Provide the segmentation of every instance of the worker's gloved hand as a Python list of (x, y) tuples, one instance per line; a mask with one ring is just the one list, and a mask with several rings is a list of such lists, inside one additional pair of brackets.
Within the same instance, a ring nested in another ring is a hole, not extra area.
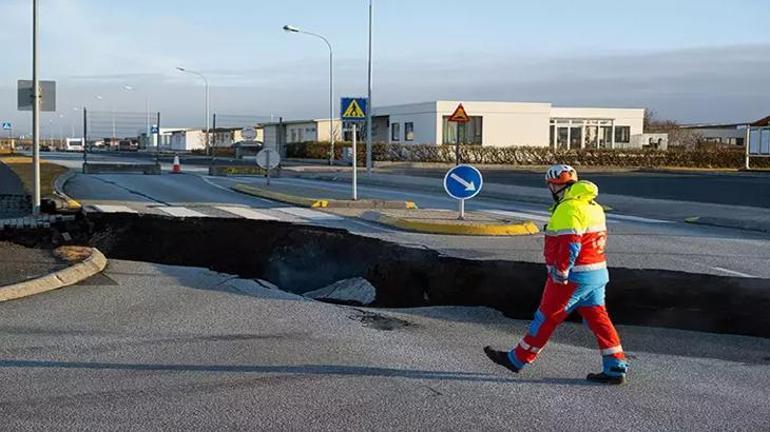
[(569, 278), (568, 272), (562, 273), (555, 268), (552, 268), (550, 274), (551, 277), (553, 281), (559, 284), (565, 284), (565, 286), (568, 282), (568, 276)]

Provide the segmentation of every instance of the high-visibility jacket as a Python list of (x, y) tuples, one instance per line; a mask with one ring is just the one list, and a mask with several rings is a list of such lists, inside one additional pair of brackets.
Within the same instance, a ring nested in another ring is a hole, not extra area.
[(594, 201), (598, 195), (598, 188), (594, 183), (587, 181), (578, 181), (566, 190), (562, 200), (552, 208), (552, 215), (546, 227), (544, 254), (549, 271), (556, 273), (559, 277), (582, 283), (607, 283), (609, 279), (606, 267), (605, 249), (607, 238), (607, 232), (605, 215), (602, 207)]

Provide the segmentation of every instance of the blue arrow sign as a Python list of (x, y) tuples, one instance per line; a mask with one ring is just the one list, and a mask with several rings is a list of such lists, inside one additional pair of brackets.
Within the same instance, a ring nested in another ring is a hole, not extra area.
[(159, 129), (157, 125), (152, 125), (151, 128), (151, 133), (153, 134), (157, 134), (159, 133)]
[(447, 172), (444, 179), (444, 186), (447, 193), (452, 197), (459, 200), (463, 200), (472, 198), (479, 194), (483, 186), (483, 177), (479, 170), (470, 165), (458, 165)]

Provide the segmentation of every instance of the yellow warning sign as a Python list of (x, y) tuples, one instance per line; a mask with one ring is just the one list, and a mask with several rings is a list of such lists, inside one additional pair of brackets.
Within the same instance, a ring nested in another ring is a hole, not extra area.
[(364, 111), (359, 104), (356, 99), (351, 99), (350, 103), (343, 113), (343, 119), (365, 119), (366, 115), (365, 115)]

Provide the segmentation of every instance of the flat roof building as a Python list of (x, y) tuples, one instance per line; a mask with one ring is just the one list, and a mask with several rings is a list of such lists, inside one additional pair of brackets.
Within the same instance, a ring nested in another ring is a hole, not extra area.
[(409, 144), (454, 144), (459, 136), (464, 144), (499, 147), (518, 146), (552, 147), (563, 149), (596, 148), (632, 148), (647, 142), (642, 135), (645, 110), (641, 108), (607, 108), (555, 107), (548, 103), (462, 101), (463, 105), (471, 120), (462, 126), (448, 120), (461, 101), (441, 101), (377, 107), (373, 111), (373, 141), (378, 142)]

